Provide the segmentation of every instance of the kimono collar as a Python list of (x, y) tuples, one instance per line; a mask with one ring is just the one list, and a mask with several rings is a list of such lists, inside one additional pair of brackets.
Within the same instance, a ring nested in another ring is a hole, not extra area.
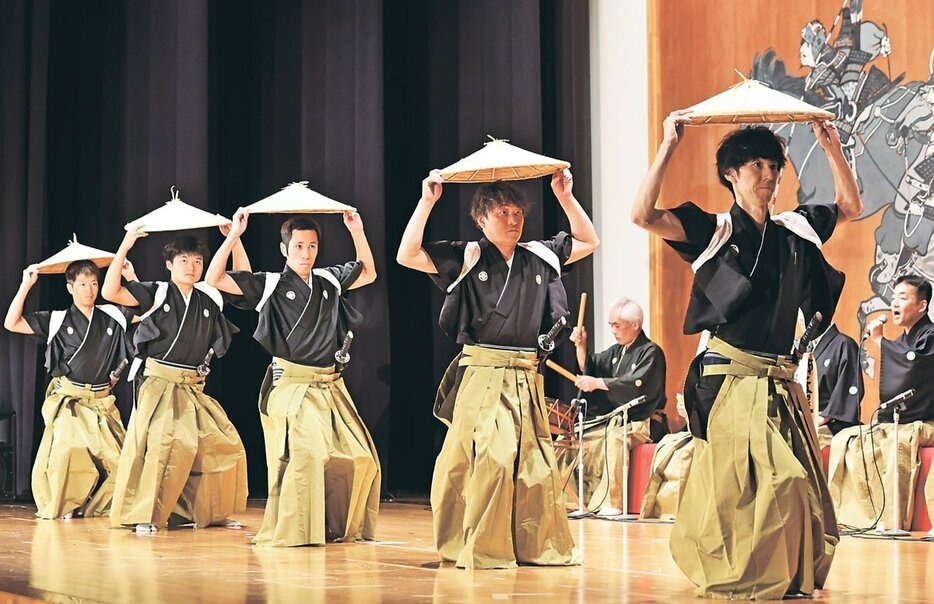
[(923, 331), (927, 331), (932, 326), (932, 322), (928, 314), (924, 314), (909, 330), (905, 335), (906, 339), (910, 342), (915, 342), (918, 337)]
[(294, 280), (306, 284), (310, 289), (312, 286), (312, 278), (314, 273), (310, 272), (307, 280), (303, 278), (290, 267), (286, 265), (283, 271), (283, 274)]
[(812, 340), (811, 345), (811, 349), (816, 357), (819, 351), (822, 351), (821, 344), (825, 344), (833, 340), (839, 332), (835, 324), (836, 323), (831, 323), (829, 327), (821, 334)]

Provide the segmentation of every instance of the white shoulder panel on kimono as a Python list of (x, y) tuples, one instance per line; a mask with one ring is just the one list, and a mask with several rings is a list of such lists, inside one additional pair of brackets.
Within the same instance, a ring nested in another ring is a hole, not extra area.
[(51, 311), (50, 319), (49, 334), (47, 338), (47, 344), (50, 344), (54, 337), (60, 329), (66, 316), (67, 312), (66, 310)]
[(554, 252), (539, 241), (531, 241), (526, 243), (519, 243), (518, 245), (524, 249), (532, 253), (544, 261), (555, 270), (558, 275), (561, 275), (560, 262), (558, 256)]
[(144, 320), (154, 313), (163, 303), (167, 297), (168, 289), (168, 282), (158, 282), (157, 288), (153, 298), (153, 305), (144, 314), (140, 316), (140, 321)]
[(218, 306), (220, 310), (223, 310), (224, 302), (222, 294), (215, 288), (202, 281), (200, 281), (194, 284), (194, 288), (209, 296), (214, 303)]
[(329, 271), (325, 269), (313, 269), (312, 273), (324, 279), (332, 284), (336, 288), (338, 296), (340, 296), (342, 292), (341, 284), (337, 278)]
[(281, 278), (281, 273), (276, 273), (270, 272), (267, 273), (262, 296), (256, 307), (256, 311), (259, 312), (265, 305), (274, 292), (277, 285)]
[(448, 294), (461, 282), (478, 262), (481, 255), (481, 251), (479, 246), (479, 242), (471, 241), (466, 244), (464, 251), (464, 260), (461, 271), (458, 277), (447, 289)]
[(123, 328), (124, 332), (127, 329), (126, 318), (116, 306), (108, 304), (106, 305), (100, 305), (95, 307), (108, 315)]
[(772, 217), (773, 222), (783, 226), (800, 237), (814, 244), (818, 249), (822, 249), (822, 242), (814, 229), (804, 216), (795, 212), (790, 211), (781, 213)]

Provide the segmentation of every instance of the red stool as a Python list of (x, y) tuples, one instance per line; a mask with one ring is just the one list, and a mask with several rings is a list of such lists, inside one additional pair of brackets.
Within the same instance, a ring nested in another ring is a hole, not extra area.
[(929, 531), (932, 527), (925, 497), (925, 487), (934, 458), (934, 447), (924, 447), (919, 449), (920, 463), (920, 474), (916, 483), (914, 494), (914, 509), (910, 531)]
[(632, 448), (630, 459), (628, 513), (638, 514), (641, 509), (642, 500), (649, 481), (652, 461), (656, 447), (656, 443), (645, 443)]

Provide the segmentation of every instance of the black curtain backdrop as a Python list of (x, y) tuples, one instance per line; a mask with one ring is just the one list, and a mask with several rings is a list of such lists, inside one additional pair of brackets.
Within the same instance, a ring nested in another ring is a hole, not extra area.
[[(488, 134), (571, 161), (577, 196), (590, 211), (588, 4), (571, 0), (391, 1), (135, 0), (131, 2), (94, 1), (4, 0), (0, 4), (0, 184), (4, 262), (0, 299), (5, 308), (19, 285), (22, 268), (62, 248), (73, 232), (86, 244), (114, 251), (123, 236), (123, 225), (167, 201), (173, 184), (189, 204), (227, 215), (293, 181), (307, 180), (314, 190), (359, 208), (377, 261), (378, 281), (349, 297), (365, 315), (346, 375), (348, 386), (378, 445), (388, 493), (426, 494), (442, 428), (430, 411), (438, 378), (456, 349), (436, 327), (441, 298), (426, 276), (396, 266), (393, 257), (424, 175), (478, 149)], [(228, 316), (242, 329), (227, 357), (216, 361), (207, 390), (223, 403), (248, 449), (251, 495), (265, 495), (266, 472), (255, 394), (269, 358), (251, 338), (256, 315), (231, 309)], [(16, 493), (28, 497), (30, 468), (42, 426), (37, 403), (47, 381), (34, 341), (5, 331), (0, 336), (0, 411), (15, 410), (18, 437)], [(465, 211), (473, 187), (450, 184), (430, 223), (431, 238), (479, 238)], [(244, 241), (255, 270), (281, 270), (277, 231), (282, 216), (252, 216)], [(568, 226), (544, 179), (520, 185), (537, 204), (526, 222), (526, 238), (545, 236)], [(160, 249), (171, 234), (154, 234), (138, 243), (130, 255), (142, 280), (164, 279)], [(325, 232), (319, 266), (352, 258), (353, 246), (338, 215), (321, 217)], [(25, 308), (64, 308), (70, 301), (61, 276), (42, 276)], [(565, 278), (574, 311), (579, 291), (592, 289), (592, 263), (586, 259)], [(569, 399), (572, 391), (549, 375), (546, 391)], [(198, 231), (213, 250), (222, 238), (216, 231)], [(565, 344), (556, 357), (572, 368), (573, 350)], [(120, 409), (127, 421), (131, 399), (121, 390)]]

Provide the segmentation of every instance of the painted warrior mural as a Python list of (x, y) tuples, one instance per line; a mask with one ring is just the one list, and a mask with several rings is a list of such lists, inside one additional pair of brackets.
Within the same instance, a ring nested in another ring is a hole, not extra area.
[[(834, 113), (846, 154), (858, 178), (865, 208), (860, 221), (882, 211), (881, 223), (875, 234), (875, 259), (868, 275), (873, 295), (861, 303), (857, 317), (862, 331), (869, 315), (888, 308), (895, 280), (905, 273), (917, 273), (934, 282), (934, 190), (934, 51), (931, 55), (928, 81), (905, 81), (905, 72), (892, 77), (890, 58), (892, 44), (883, 25), (863, 20), (862, 0), (854, 0), (840, 10), (829, 32), (820, 21), (811, 21), (803, 27), (799, 57), (801, 66), (811, 69), (805, 78), (787, 74), (785, 64), (771, 48), (755, 56), (750, 77)], [(798, 202), (804, 204), (832, 196), (832, 177), (824, 154), (814, 152), (818, 144), (810, 128), (778, 123), (772, 128), (788, 140), (788, 155), (799, 179)]]

